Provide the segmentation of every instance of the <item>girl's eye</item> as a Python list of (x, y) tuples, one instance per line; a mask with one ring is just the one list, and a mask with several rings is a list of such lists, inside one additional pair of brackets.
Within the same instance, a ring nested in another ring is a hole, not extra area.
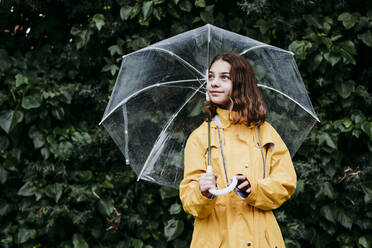
[(214, 76), (210, 74), (209, 76), (208, 74), (208, 79), (212, 79), (213, 77)]
[(223, 76), (222, 79), (227, 80), (231, 79), (230, 78), (229, 76)]

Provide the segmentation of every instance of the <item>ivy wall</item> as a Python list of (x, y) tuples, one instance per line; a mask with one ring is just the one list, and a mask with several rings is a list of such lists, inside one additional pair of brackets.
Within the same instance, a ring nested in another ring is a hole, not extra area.
[(98, 125), (107, 103), (119, 69), (121, 56), (171, 36), (209, 23), (294, 52), (296, 60), (321, 123), (317, 124), (293, 159), (299, 178), (295, 195), (275, 213), (279, 222), (288, 247), (372, 247), (372, 58), (372, 2), (357, 0), (310, 1), (302, 0), (283, 1), (251, 0), (236, 1), (210, 0), (137, 0), (73, 1), (1, 0), (0, 6), (0, 247), (188, 247), (192, 232), (193, 219), (183, 212), (178, 196), (178, 192), (146, 182), (137, 182), (134, 174), (104, 129)]

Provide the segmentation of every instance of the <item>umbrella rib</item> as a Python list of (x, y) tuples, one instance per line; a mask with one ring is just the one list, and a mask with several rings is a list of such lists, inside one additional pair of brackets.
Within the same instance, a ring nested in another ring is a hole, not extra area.
[(319, 122), (320, 122), (320, 121), (317, 116), (314, 115), (314, 114), (304, 107), (298, 102), (294, 99), (288, 95), (278, 90), (268, 86), (260, 84), (257, 84), (257, 86), (264, 88), (266, 88), (270, 90), (272, 90), (286, 97), (295, 103), (299, 106), (305, 111), (313, 117)]
[[(177, 116), (178, 114), (184, 107), (194, 96), (199, 90), (203, 85), (199, 87), (199, 89), (194, 92), (182, 105), (175, 114), (173, 114), (171, 118), (168, 121), (162, 131), (159, 135), (158, 137), (162, 137), (165, 133), (173, 121)], [(164, 140), (158, 138), (155, 142), (155, 144), (150, 152), (138, 177), (137, 180), (138, 181), (141, 179), (142, 175), (147, 167), (148, 164), (152, 157), (156, 152), (156, 151), (154, 150), (158, 149), (156, 145), (159, 141), (160, 140)], [(156, 146), (156, 149), (155, 148)]]
[(184, 86), (179, 87), (181, 86), (169, 86), (169, 88), (180, 88), (191, 89), (195, 91), (197, 91), (203, 94), (207, 93), (206, 92), (202, 90), (200, 90), (201, 88), (205, 90), (205, 86), (204, 85), (200, 85), (203, 87), (199, 88), (201, 87)]
[(253, 50), (264, 47), (268, 47), (273, 48), (277, 50), (278, 50), (291, 54), (293, 57), (294, 53), (291, 52), (277, 47), (265, 44), (261, 44), (263, 45), (258, 45), (245, 50), (239, 54), (242, 55), (252, 50)]
[(200, 75), (204, 77), (204, 75), (202, 73), (189, 63), (176, 54), (166, 49), (158, 47), (152, 47), (150, 46), (134, 52), (130, 54), (122, 56), (124, 57), (122, 58), (129, 56), (129, 55), (133, 55), (137, 53), (149, 50), (158, 50), (169, 54), (173, 56), (183, 64), (189, 66), (187, 67), (192, 69)]
[[(207, 60), (209, 66), (210, 63), (210, 45), (211, 35), (210, 30), (211, 32), (210, 27), (210, 25), (206, 26), (208, 27), (208, 43), (207, 43), (208, 45), (207, 50), (208, 54), (207, 55)], [(210, 70), (208, 70), (207, 73), (209, 73), (208, 71)]]
[(160, 83), (154, 84), (146, 87), (133, 93), (124, 99), (113, 109), (103, 118), (99, 124), (100, 125), (115, 111), (122, 105), (124, 104), (132, 98), (144, 91), (148, 90), (152, 88), (170, 84), (174, 84), (186, 82), (192, 82), (196, 81), (200, 82), (200, 79), (196, 78), (198, 79), (191, 79), (183, 80), (171, 81)]

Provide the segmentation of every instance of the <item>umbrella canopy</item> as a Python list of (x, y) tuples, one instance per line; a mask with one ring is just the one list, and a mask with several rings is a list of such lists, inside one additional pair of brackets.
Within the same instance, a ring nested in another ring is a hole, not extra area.
[(312, 127), (318, 120), (293, 57), (293, 53), (217, 27), (208, 24), (199, 28), (186, 32), (159, 42), (127, 55), (123, 56), (121, 68), (109, 102), (104, 113), (101, 122), (126, 158), (126, 163), (131, 165), (139, 179), (143, 179), (163, 185), (177, 188), (183, 177), (183, 151), (188, 135), (201, 124), (206, 115), (203, 111), (202, 107), (205, 100), (206, 83), (210, 61), (218, 54), (224, 52), (234, 52), (242, 55), (250, 62), (256, 74), (261, 92), (268, 109), (267, 121), (271, 123), (281, 136), (293, 156)]

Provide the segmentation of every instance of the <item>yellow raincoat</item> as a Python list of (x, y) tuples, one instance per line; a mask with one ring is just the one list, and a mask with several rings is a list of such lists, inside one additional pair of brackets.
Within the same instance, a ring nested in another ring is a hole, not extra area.
[[(180, 197), (185, 211), (195, 217), (194, 228), (191, 247), (204, 248), (215, 248), (222, 247), (235, 248), (242, 247), (273, 248), (281, 248), (285, 247), (281, 232), (272, 210), (277, 208), (290, 198), (296, 187), (296, 175), (289, 152), (283, 141), (271, 125), (266, 122), (259, 127), (259, 134), (266, 158), (266, 177), (264, 178), (263, 160), (255, 127), (248, 127), (242, 124), (232, 125), (229, 119), (229, 111), (217, 108), (217, 114), (222, 123), (220, 129), (228, 179), (237, 174), (242, 174), (247, 177), (251, 185), (251, 192), (247, 198), (241, 199), (234, 190), (228, 194), (209, 199), (201, 194), (198, 181), (201, 174), (206, 172), (208, 161), (207, 153), (208, 147), (208, 130), (206, 121), (190, 135), (185, 148), (184, 171), (184, 178), (180, 185)], [(218, 189), (227, 187), (216, 123), (211, 121), (211, 162), (213, 170), (218, 176), (217, 185)]]

